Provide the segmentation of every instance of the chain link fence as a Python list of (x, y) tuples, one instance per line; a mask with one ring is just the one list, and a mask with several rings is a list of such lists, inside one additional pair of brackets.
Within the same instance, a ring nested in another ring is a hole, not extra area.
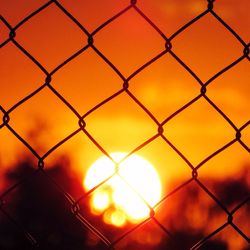
[[(8, 29), (9, 35), (1, 44), (0, 48), (5, 48), (8, 44), (12, 44), (42, 72), (45, 80), (35, 91), (31, 92), (24, 98), (7, 110), (1, 105), (2, 120), (0, 131), (4, 128), (8, 129), (34, 156), (37, 161), (37, 170), (31, 172), (26, 176), (1, 193), (0, 200), (0, 209), (2, 214), (21, 234), (27, 241), (27, 249), (32, 247), (39, 248), (43, 243), (26, 228), (23, 223), (15, 219), (15, 214), (9, 212), (6, 208), (8, 204), (7, 200), (13, 191), (21, 189), (25, 183), (30, 182), (36, 175), (42, 175), (46, 180), (46, 185), (53, 184), (64, 197), (66, 210), (72, 214), (72, 220), (77, 219), (87, 232), (93, 233), (102, 244), (100, 249), (119, 249), (118, 245), (142, 228), (146, 226), (148, 222), (152, 223), (167, 239), (166, 249), (185, 249), (185, 247), (177, 246), (180, 242), (166, 225), (157, 218), (157, 212), (164, 202), (192, 183), (196, 183), (201, 191), (202, 190), (212, 199), (214, 204), (222, 210), (227, 219), (215, 230), (199, 237), (190, 249), (208, 249), (203, 247), (206, 243), (228, 227), (234, 230), (245, 242), (249, 250), (249, 233), (241, 229), (234, 221), (234, 215), (249, 205), (250, 196), (242, 200), (230, 210), (203, 182), (199, 177), (199, 172), (203, 165), (233, 145), (238, 144), (249, 154), (249, 146), (242, 140), (242, 136), (249, 126), (250, 120), (239, 127), (208, 97), (209, 87), (218, 78), (243, 61), (249, 62), (249, 43), (245, 42), (214, 10), (215, 0), (207, 0), (207, 8), (197, 16), (185, 24), (170, 36), (166, 36), (150, 17), (141, 10), (136, 0), (131, 0), (126, 7), (104, 22), (91, 32), (72, 14), (64, 6), (60, 1), (52, 0), (47, 2), (26, 17), (13, 27), (4, 16), (0, 16), (3, 26)], [(125, 94), (154, 122), (156, 130), (155, 134), (133, 149), (123, 160), (151, 144), (155, 139), (160, 139), (174, 150), (185, 163), (190, 171), (190, 178), (163, 197), (154, 207), (150, 207), (150, 214), (147, 219), (131, 227), (113, 240), (109, 233), (105, 234), (96, 224), (91, 222), (79, 206), (81, 202), (88, 199), (95, 190), (106, 183), (113, 175), (83, 195), (74, 199), (71, 194), (65, 191), (64, 187), (51, 177), (46, 168), (45, 160), (60, 147), (82, 132), (100, 152), (108, 157), (111, 161), (115, 162), (102, 144), (97, 141), (93, 132), (88, 131), (87, 118), (101, 107), (122, 95)], [(191, 99), (183, 106), (161, 121), (136, 97), (130, 87), (131, 80), (167, 54), (170, 56), (195, 80), (200, 91), (195, 98)], [(174, 43), (177, 38), (205, 16), (213, 16), (233, 38), (241, 44), (242, 52), (239, 57), (215, 74), (208, 81), (203, 81), (182, 58), (182, 55), (177, 55), (174, 51)], [(139, 16), (158, 33), (165, 45), (162, 51), (146, 62), (127, 77), (120, 71), (116, 64), (109, 60), (109, 55), (104, 54), (95, 43), (95, 39), (98, 34), (132, 9)], [(202, 99), (208, 103), (231, 127), (234, 132), (230, 141), (215, 151), (196, 165), (192, 164), (187, 156), (170, 141), (163, 128), (173, 119)], [(17, 110), (29, 100), (46, 89), (48, 90), (72, 112), (79, 124), (79, 128), (52, 147), (43, 155), (39, 154), (32, 146), (29, 141), (23, 138), (10, 123), (13, 111)], [(53, 79), (60, 70), (80, 56), (90, 50), (94, 52), (120, 79), (121, 85), (119, 90), (100, 102), (83, 114), (79, 113), (75, 108), (57, 89), (53, 84)], [(58, 10), (88, 38), (81, 48), (50, 71), (21, 43), (16, 40), (22, 31), (22, 27), (33, 21), (34, 17), (52, 6)], [(76, 249), (72, 244), (68, 249)]]

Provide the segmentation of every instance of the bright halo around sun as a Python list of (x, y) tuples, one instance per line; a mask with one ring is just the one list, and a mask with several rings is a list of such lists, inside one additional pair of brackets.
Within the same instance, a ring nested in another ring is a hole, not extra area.
[(90, 190), (111, 176), (113, 176), (93, 192), (90, 202), (91, 210), (94, 214), (102, 215), (105, 222), (119, 227), (124, 226), (127, 222), (136, 223), (148, 217), (150, 213), (150, 209), (149, 206), (152, 207), (160, 200), (161, 194), (161, 184), (160, 179), (156, 170), (146, 159), (134, 154), (122, 161), (122, 160), (127, 154), (125, 153), (117, 152), (111, 154), (112, 159), (117, 163), (122, 162), (118, 165), (119, 167), (118, 174), (113, 175), (116, 170), (116, 164), (106, 156), (101, 157), (95, 162), (90, 167), (83, 182), (83, 184), (86, 190)]

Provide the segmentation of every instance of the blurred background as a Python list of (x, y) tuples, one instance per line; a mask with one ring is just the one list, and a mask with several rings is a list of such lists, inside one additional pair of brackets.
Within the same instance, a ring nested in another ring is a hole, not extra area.
[[(249, 145), (250, 141), (249, 117), (250, 95), (249, 81), (250, 77), (249, 57), (246, 53), (249, 40), (249, 1), (220, 0), (214, 2), (213, 10), (208, 11), (208, 2), (204, 0), (166, 1), (139, 0), (134, 4), (127, 0), (114, 1), (110, 0), (75, 1), (63, 0), (54, 1), (11, 0), (0, 2), (1, 21), (0, 26), (1, 38), (0, 98), (1, 116), (8, 115), (10, 119), (7, 124), (5, 117), (0, 125), (0, 223), (0, 249), (30, 249), (34, 247), (42, 249), (108, 249), (104, 242), (72, 212), (72, 201), (77, 201), (81, 216), (111, 242), (115, 242), (114, 249), (190, 249), (203, 238), (217, 232), (204, 243), (201, 249), (249, 250), (250, 225), (249, 221), (250, 173)], [(137, 224), (127, 223), (120, 227), (104, 222), (105, 212), (95, 215), (91, 208), (91, 198), (100, 187), (89, 194), (83, 184), (87, 171), (94, 162), (104, 155), (114, 152), (135, 152), (153, 165), (160, 177), (162, 189), (161, 198), (155, 210), (155, 219), (150, 219), (134, 230)], [(219, 230), (228, 220), (227, 210), (233, 215), (233, 225), (229, 223)], [(165, 45), (167, 38), (171, 38), (171, 51), (167, 53)], [(198, 182), (192, 174), (192, 167), (198, 170)], [(79, 129), (79, 117), (83, 117), (85, 127)], [(178, 32), (185, 25), (200, 15), (199, 19)], [(41, 158), (44, 165), (43, 169), (36, 168)], [(48, 74), (51, 78), (49, 85), (44, 85)], [(206, 94), (201, 94), (202, 85), (206, 86)], [(93, 38), (93, 44), (87, 42), (90, 34)], [(241, 134), (240, 138), (236, 136), (238, 130)], [(22, 21), (35, 11), (25, 22)], [(128, 81), (128, 90), (124, 85)], [(103, 25), (114, 16), (113, 20)]]

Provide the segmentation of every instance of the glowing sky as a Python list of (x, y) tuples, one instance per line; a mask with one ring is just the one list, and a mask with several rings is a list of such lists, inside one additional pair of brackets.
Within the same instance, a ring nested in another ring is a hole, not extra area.
[[(129, 80), (129, 91), (161, 122), (184, 105), (200, 94), (200, 85), (172, 56), (166, 54)], [(124, 14), (94, 35), (94, 45), (114, 64), (124, 77), (128, 77), (136, 70), (165, 49), (165, 41), (132, 7)], [(208, 14), (172, 40), (172, 50), (179, 57), (205, 82), (218, 72), (243, 55), (243, 45), (212, 16)], [(20, 44), (50, 72), (77, 51), (87, 45), (87, 36), (53, 3), (17, 29), (15, 40)], [(85, 118), (87, 130), (107, 152), (120, 151), (130, 152), (157, 133), (157, 126), (148, 116), (126, 93), (122, 93)], [(235, 138), (235, 130), (202, 98), (164, 125), (164, 134), (188, 159), (192, 164), (197, 165), (208, 156)], [(122, 89), (123, 80), (90, 48), (52, 75), (51, 85), (82, 115), (109, 96)], [(78, 128), (78, 119), (47, 87), (35, 96), (10, 113), (10, 125), (41, 155)], [(1, 66), (0, 71), (0, 104), (6, 111), (44, 83), (45, 74), (10, 41), (0, 51)], [(243, 59), (239, 64), (219, 77), (207, 87), (207, 95), (232, 121), (239, 128), (249, 120), (250, 92), (249, 86), (250, 72), (248, 59)], [(143, 0), (136, 5), (152, 20), (168, 38), (178, 29), (193, 18), (206, 10), (207, 2), (202, 0), (184, 1)], [(104, 22), (129, 5), (129, 1), (77, 1), (64, 0), (59, 1), (90, 33)], [(140, 151), (141, 155), (146, 157), (156, 166), (163, 177), (191, 175), (188, 166), (162, 139), (158, 138)], [(215, 1), (214, 11), (239, 34), (246, 44), (249, 38), (249, 1)], [(75, 168), (81, 171), (86, 168), (102, 154), (82, 132), (59, 148), (44, 161), (48, 161), (56, 154), (68, 152), (75, 162)], [(231, 174), (249, 161), (249, 156), (240, 144), (237, 143), (206, 164), (201, 171), (206, 174), (225, 173)], [(0, 2), (1, 14), (13, 28), (30, 13), (46, 3), (46, 1), (22, 1), (13, 0)], [(4, 127), (0, 132), (0, 161), (5, 166), (16, 160), (17, 152), (30, 152)], [(9, 31), (4, 24), (0, 21), (1, 42), (8, 38)], [(249, 125), (242, 133), (242, 141), (248, 146), (250, 141)]]

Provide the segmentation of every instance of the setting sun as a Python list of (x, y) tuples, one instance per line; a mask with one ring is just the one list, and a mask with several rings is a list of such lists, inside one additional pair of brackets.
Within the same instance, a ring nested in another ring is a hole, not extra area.
[(84, 180), (84, 187), (88, 190), (93, 188), (111, 176), (113, 176), (95, 191), (91, 197), (91, 209), (94, 214), (103, 214), (103, 218), (106, 223), (115, 225), (116, 226), (123, 226), (126, 222), (135, 223), (149, 216), (150, 210), (159, 200), (161, 195), (161, 184), (160, 179), (156, 170), (147, 160), (137, 155), (132, 155), (123, 160), (126, 156), (126, 153), (117, 152), (111, 154), (112, 159), (118, 164), (119, 168), (117, 173), (115, 175), (116, 168), (116, 164), (107, 157), (103, 156), (93, 163), (89, 169)]

